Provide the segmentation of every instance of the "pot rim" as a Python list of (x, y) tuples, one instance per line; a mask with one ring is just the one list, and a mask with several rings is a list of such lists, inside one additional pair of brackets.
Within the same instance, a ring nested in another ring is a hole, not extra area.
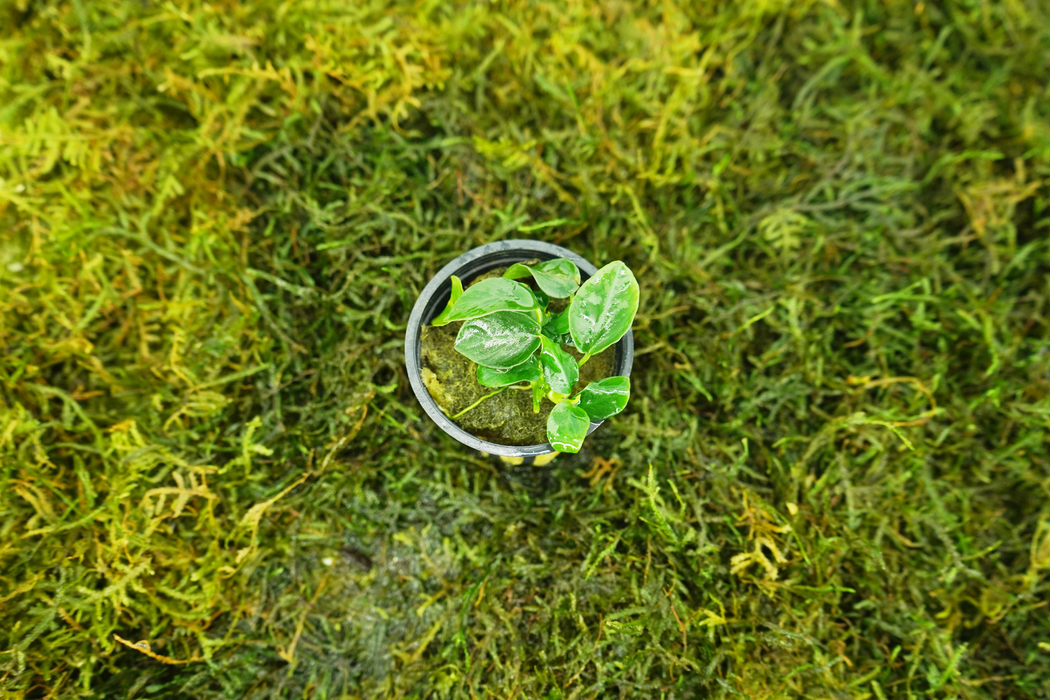
[[(442, 267), (430, 280), (419, 294), (409, 317), (405, 338), (405, 358), (410, 384), (419, 403), (430, 418), (446, 433), (466, 446), (491, 454), (509, 457), (534, 457), (556, 452), (549, 442), (535, 445), (505, 445), (481, 439), (463, 430), (443, 413), (423, 383), (420, 375), (421, 329), (424, 322), (431, 320), (422, 318), (430, 301), (449, 280), (451, 276), (479, 259), (498, 253), (511, 254), (517, 251), (528, 252), (532, 258), (537, 253), (572, 260), (587, 277), (593, 276), (598, 270), (592, 263), (566, 248), (541, 241), (512, 239), (485, 244), (469, 250)], [(633, 333), (630, 329), (617, 343), (617, 363), (614, 376), (630, 376), (634, 354)], [(589, 436), (604, 421), (592, 422), (588, 430)], [(497, 261), (495, 267), (507, 261)], [(439, 308), (433, 314), (441, 313)]]

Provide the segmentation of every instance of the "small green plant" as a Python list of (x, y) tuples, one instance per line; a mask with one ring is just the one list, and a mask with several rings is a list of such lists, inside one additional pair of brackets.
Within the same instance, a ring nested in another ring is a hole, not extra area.
[[(514, 264), (499, 278), (482, 280), (464, 291), (461, 280), (453, 275), (450, 302), (432, 324), (437, 327), (462, 320), (455, 345), (456, 350), (478, 365), (477, 379), (484, 386), (496, 389), (451, 418), (456, 419), (485, 400), (508, 389), (532, 390), (533, 408), (538, 413), (544, 394), (555, 404), (547, 423), (548, 439), (556, 451), (578, 453), (591, 422), (603, 420), (621, 412), (630, 398), (630, 378), (615, 376), (592, 382), (574, 395), (570, 395), (579, 378), (579, 368), (594, 356), (618, 342), (631, 327), (639, 302), (639, 285), (629, 268), (621, 260), (609, 263), (581, 285), (579, 270), (572, 261), (558, 258), (533, 265)], [(552, 298), (569, 299), (567, 307), (555, 314), (547, 310)], [(562, 345), (570, 344), (584, 354), (578, 362)], [(537, 290), (517, 281), (532, 276)]]

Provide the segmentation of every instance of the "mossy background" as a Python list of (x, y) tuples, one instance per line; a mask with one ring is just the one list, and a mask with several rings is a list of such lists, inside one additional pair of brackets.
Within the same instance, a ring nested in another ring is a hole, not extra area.
[[(1038, 0), (914, 2), (445, 2), (0, 0), (0, 690), (6, 697), (907, 698), (1050, 698), (1050, 307), (1050, 7)], [(498, 467), (441, 434), (414, 401), (402, 365), (404, 322), (429, 275), (467, 247), (508, 237), (538, 237), (569, 247), (597, 264), (623, 258), (643, 283), (631, 406), (588, 440), (583, 451), (539, 470)], [(173, 666), (117, 642), (116, 635), (178, 662)]]

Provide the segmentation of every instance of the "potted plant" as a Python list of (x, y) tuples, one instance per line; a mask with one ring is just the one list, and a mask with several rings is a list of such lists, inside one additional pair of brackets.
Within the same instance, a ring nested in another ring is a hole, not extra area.
[(486, 244), (461, 255), (443, 268), (427, 284), (412, 310), (406, 333), (406, 364), (412, 389), (426, 412), (445, 432), (470, 447), (517, 462), (543, 463), (561, 452), (577, 452), (584, 439), (607, 418), (623, 410), (629, 397), (633, 342), (630, 326), (638, 306), (638, 284), (628, 267), (618, 260), (599, 270), (572, 251), (544, 242), (512, 240)]

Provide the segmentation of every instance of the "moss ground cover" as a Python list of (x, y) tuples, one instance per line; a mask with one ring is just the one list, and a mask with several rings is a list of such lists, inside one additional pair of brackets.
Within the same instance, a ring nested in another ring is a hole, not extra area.
[[(915, 2), (304, 2), (0, 0), (0, 691), (7, 697), (1050, 698), (1050, 328), (1050, 9), (1038, 0)], [(461, 448), (424, 419), (404, 376), (401, 345), (409, 309), (430, 275), (465, 248), (507, 237), (543, 237), (601, 264), (622, 258), (642, 283), (630, 406), (571, 455), (542, 470), (499, 467)]]

